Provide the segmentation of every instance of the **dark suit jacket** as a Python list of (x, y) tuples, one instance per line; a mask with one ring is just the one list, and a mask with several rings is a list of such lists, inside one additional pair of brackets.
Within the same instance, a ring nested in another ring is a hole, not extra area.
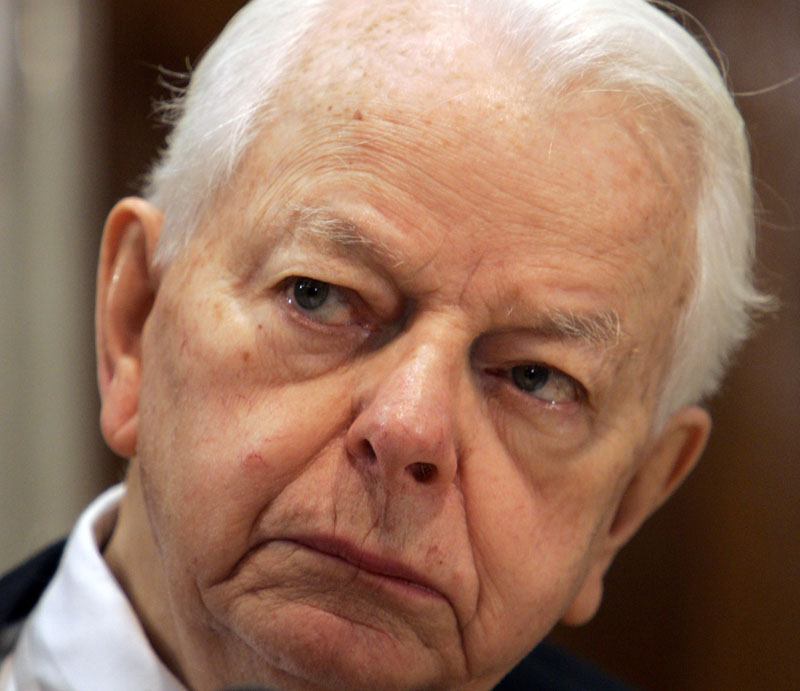
[[(618, 682), (603, 675), (586, 663), (566, 653), (547, 641), (538, 646), (517, 665), (496, 687), (496, 691), (625, 691), (626, 687)], [(18, 624), (29, 614), (54, 574), (60, 560), (64, 546), (63, 540), (47, 548), (20, 566), (0, 578), (0, 633)], [(0, 658), (9, 651), (0, 650)]]

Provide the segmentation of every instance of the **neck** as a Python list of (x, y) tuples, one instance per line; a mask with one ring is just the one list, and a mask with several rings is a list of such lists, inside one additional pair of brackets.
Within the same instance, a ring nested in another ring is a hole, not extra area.
[(116, 524), (103, 554), (104, 559), (127, 596), (152, 646), (164, 663), (179, 679), (183, 679), (179, 669), (177, 651), (175, 644), (177, 640), (160, 553), (153, 537), (144, 502), (138, 465), (135, 458), (130, 461), (130, 466), (125, 480), (126, 492), (121, 503)]

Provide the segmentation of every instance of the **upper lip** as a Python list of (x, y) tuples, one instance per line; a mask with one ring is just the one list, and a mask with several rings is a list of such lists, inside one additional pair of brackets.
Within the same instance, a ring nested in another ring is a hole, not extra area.
[(413, 585), (420, 586), (438, 595), (443, 596), (440, 591), (424, 574), (403, 562), (392, 558), (378, 555), (364, 550), (344, 539), (330, 536), (318, 535), (291, 537), (291, 541), (308, 548), (343, 560), (362, 570), (382, 576), (405, 581)]

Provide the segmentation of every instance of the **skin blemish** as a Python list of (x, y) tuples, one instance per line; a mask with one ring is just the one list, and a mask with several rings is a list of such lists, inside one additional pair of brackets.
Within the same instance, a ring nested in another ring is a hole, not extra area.
[(248, 362), (250, 360), (251, 356), (250, 352), (245, 350), (242, 354), (242, 359), (244, 362)]
[(238, 403), (242, 403), (246, 405), (246, 413), (249, 415), (253, 410), (255, 404), (251, 398), (242, 394), (236, 394), (234, 398)]
[(353, 119), (355, 120), (359, 120), (359, 121), (363, 120), (363, 115), (360, 110), (356, 110), (353, 114)]
[(242, 464), (246, 468), (253, 468), (260, 467), (264, 465), (264, 458), (262, 454), (255, 452), (249, 452), (245, 457)]
[(217, 323), (223, 322), (223, 309), (222, 305), (218, 302), (214, 302), (212, 309), (214, 317)]
[(442, 563), (443, 561), (438, 545), (434, 544), (427, 549), (425, 557), (425, 562), (429, 564), (432, 563)]

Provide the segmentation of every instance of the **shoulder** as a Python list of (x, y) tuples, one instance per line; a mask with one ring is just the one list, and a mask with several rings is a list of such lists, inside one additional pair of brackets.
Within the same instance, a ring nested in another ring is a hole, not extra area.
[(56, 571), (66, 542), (62, 540), (46, 548), (19, 566), (15, 568), (0, 578), (0, 629), (13, 624), (25, 618), (33, 608), (37, 602)]
[(543, 641), (512, 670), (496, 687), (496, 691), (529, 691), (533, 689), (540, 691), (631, 691), (631, 688), (612, 678), (607, 676), (588, 663), (568, 653), (548, 641)]

